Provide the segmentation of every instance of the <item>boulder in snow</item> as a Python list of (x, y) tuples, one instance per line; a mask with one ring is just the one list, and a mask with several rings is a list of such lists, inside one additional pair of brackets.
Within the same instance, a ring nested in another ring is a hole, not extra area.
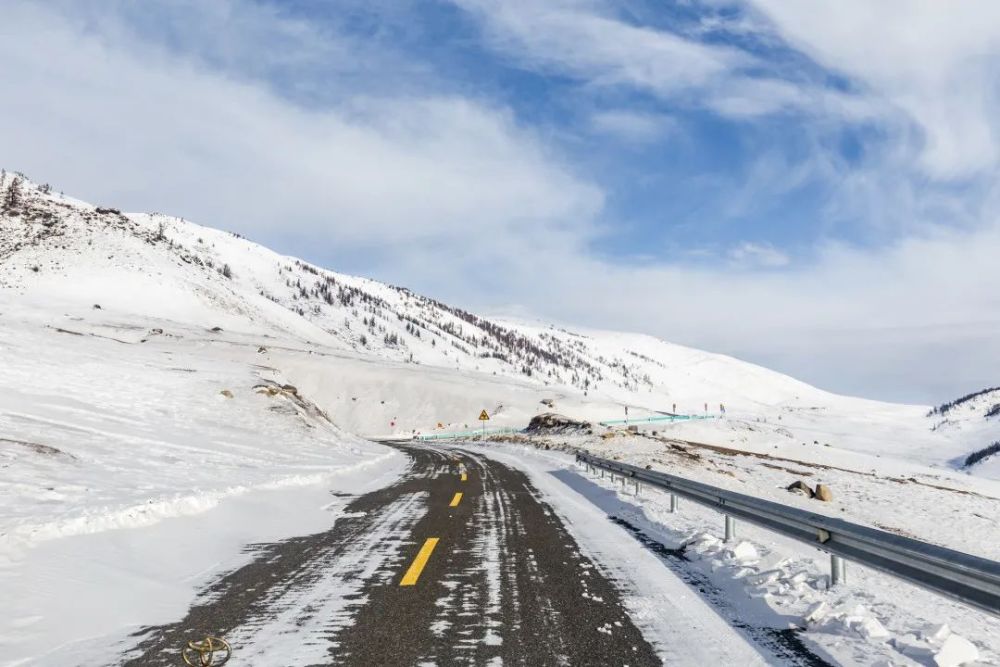
[(534, 416), (531, 420), (526, 430), (528, 434), (539, 435), (559, 433), (559, 434), (579, 432), (585, 431), (593, 428), (592, 424), (585, 422), (577, 421), (556, 413), (548, 412)]
[(832, 492), (828, 486), (824, 484), (817, 484), (814, 494), (814, 497), (819, 500), (826, 502), (832, 501), (833, 497)]
[(799, 494), (809, 498), (812, 498), (814, 494), (810, 486), (801, 480), (797, 480), (786, 488), (787, 491)]

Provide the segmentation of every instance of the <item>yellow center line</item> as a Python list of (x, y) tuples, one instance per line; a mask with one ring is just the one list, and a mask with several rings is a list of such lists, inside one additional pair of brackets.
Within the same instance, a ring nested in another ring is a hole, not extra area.
[(458, 506), (462, 498), (463, 494), (462, 492), (456, 492), (449, 506), (454, 507)]
[(463, 482), (467, 481), (467, 473), (463, 472), (461, 475), (461, 481)]
[(435, 537), (427, 539), (401, 581), (400, 586), (412, 586), (416, 584), (421, 574), (438, 542), (440, 539)]

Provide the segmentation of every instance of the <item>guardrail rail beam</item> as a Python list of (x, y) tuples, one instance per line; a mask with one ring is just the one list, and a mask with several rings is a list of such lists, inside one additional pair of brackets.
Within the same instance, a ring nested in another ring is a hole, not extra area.
[(577, 458), (604, 472), (625, 476), (670, 493), (670, 512), (676, 512), (678, 496), (725, 514), (727, 541), (736, 538), (736, 519), (743, 520), (827, 552), (831, 557), (831, 585), (846, 582), (846, 561), (850, 560), (869, 568), (891, 575), (941, 595), (1000, 617), (1000, 562), (994, 561), (892, 533), (672, 475), (593, 456), (579, 451)]

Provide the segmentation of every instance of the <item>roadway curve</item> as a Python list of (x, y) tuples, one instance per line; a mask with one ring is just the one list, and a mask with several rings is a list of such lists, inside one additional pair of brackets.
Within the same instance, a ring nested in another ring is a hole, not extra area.
[[(522, 472), (500, 462), (463, 450), (401, 445), (413, 460), (408, 474), (390, 487), (355, 498), (329, 531), (253, 548), (253, 561), (217, 580), (179, 622), (141, 630), (122, 659), (125, 665), (177, 665), (183, 642), (209, 634), (226, 638), (234, 645), (230, 666), (371, 665), (655, 665), (693, 657), (690, 646), (708, 652), (721, 638), (678, 612), (677, 646), (652, 645), (630, 618), (618, 589), (606, 569), (583, 554), (563, 523)], [(754, 660), (741, 659), (741, 664), (763, 664), (768, 653), (743, 645)], [(608, 521), (614, 540), (631, 539)]]

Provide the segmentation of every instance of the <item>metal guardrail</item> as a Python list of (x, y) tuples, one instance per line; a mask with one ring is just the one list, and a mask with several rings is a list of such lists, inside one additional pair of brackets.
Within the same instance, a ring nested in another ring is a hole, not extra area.
[(902, 579), (926, 589), (1000, 617), (1000, 562), (994, 561), (887, 532), (689, 480), (679, 477), (597, 457), (582, 452), (577, 454), (577, 460), (593, 468), (605, 470), (631, 480), (663, 489), (671, 494), (671, 512), (677, 509), (676, 497), (682, 497), (723, 513), (726, 517), (726, 541), (735, 538), (735, 519), (741, 519), (813, 546), (831, 555), (832, 584), (843, 580), (845, 570), (842, 558)]
[(427, 441), (441, 440), (462, 439), (471, 439), (484, 436), (517, 434), (522, 431), (519, 429), (508, 427), (499, 427), (487, 429), (471, 429), (466, 431), (433, 433), (422, 434), (414, 436), (414, 440)]

